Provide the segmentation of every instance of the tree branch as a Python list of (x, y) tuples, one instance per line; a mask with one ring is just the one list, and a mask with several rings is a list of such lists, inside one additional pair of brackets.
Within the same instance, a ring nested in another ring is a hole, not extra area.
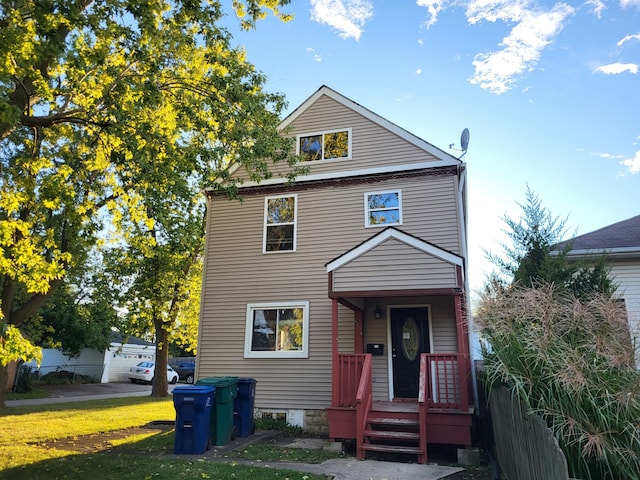
[(48, 292), (44, 293), (39, 293), (35, 294), (23, 305), (14, 311), (8, 313), (6, 317), (9, 323), (18, 327), (38, 312), (55, 291), (62, 283), (61, 279), (50, 281)]

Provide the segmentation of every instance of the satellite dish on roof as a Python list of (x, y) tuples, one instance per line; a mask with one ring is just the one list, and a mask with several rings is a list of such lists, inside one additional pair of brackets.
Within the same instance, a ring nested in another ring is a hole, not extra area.
[(454, 143), (449, 144), (449, 148), (454, 150), (461, 151), (462, 153), (459, 159), (462, 159), (467, 152), (469, 142), (470, 134), (468, 128), (464, 128), (461, 134), (460, 143), (461, 148), (460, 149), (454, 148)]
[(468, 148), (469, 140), (470, 136), (468, 128), (464, 128), (464, 130), (462, 131), (460, 143), (462, 151), (466, 153), (466, 152)]

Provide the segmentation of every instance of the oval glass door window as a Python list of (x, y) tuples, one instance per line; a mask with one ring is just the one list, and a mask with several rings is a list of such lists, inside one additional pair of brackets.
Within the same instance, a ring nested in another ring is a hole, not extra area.
[(417, 323), (412, 317), (409, 317), (404, 320), (402, 328), (402, 348), (404, 356), (407, 360), (412, 361), (416, 359), (419, 349), (419, 329)]

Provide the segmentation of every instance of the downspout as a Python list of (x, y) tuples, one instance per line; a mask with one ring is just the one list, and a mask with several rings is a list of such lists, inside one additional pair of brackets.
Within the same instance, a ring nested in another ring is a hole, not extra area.
[(475, 407), (474, 411), (478, 414), (479, 410), (479, 398), (477, 388), (477, 381), (473, 351), (474, 351), (473, 332), (474, 331), (472, 314), (470, 302), (470, 292), (468, 270), (468, 253), (467, 230), (467, 197), (466, 193), (467, 183), (467, 177), (466, 164), (462, 162), (458, 170), (459, 174), (458, 192), (459, 226), (459, 230), (461, 233), (461, 250), (464, 261), (464, 297), (467, 314), (467, 331), (470, 359), (470, 365), (472, 380), (472, 387), (473, 399)]

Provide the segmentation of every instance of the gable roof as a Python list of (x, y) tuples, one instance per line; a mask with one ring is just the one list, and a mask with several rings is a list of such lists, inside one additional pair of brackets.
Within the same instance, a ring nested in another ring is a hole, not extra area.
[(459, 266), (463, 266), (463, 259), (458, 255), (443, 249), (412, 235), (406, 233), (394, 227), (387, 227), (387, 228), (326, 264), (327, 272), (331, 272), (343, 266), (370, 251), (388, 239), (393, 238), (397, 240), (449, 263)]
[(332, 89), (326, 85), (322, 85), (318, 90), (309, 97), (292, 112), (281, 122), (279, 129), (285, 129), (322, 96), (325, 95), (348, 108), (350, 108), (369, 120), (394, 133), (408, 142), (411, 143), (441, 160), (442, 164), (437, 164), (433, 166), (441, 166), (462, 165), (463, 161), (455, 157), (411, 133), (350, 99)]
[[(358, 113), (370, 121), (391, 132), (408, 142), (437, 158), (438, 160), (426, 163), (395, 166), (372, 167), (365, 170), (350, 171), (330, 174), (311, 175), (301, 175), (296, 178), (296, 182), (315, 181), (330, 178), (377, 174), (400, 171), (408, 171), (425, 168), (449, 167), (453, 166), (457, 167), (465, 165), (462, 160), (444, 151), (373, 112), (323, 84), (318, 90), (309, 97), (292, 112), (280, 122), (279, 129), (283, 130), (287, 128), (323, 95)], [(249, 186), (279, 184), (287, 182), (287, 178), (274, 177), (269, 179), (264, 179), (259, 182), (249, 181), (243, 183), (243, 187)], [(242, 166), (236, 163), (229, 168), (229, 174), (233, 175)]]
[(111, 331), (111, 344), (124, 344), (146, 346), (155, 346), (155, 343), (146, 341), (142, 339), (136, 337), (130, 336), (126, 337), (119, 332)]
[(606, 252), (609, 256), (614, 255), (640, 255), (640, 215), (603, 227), (599, 229), (576, 237), (566, 242), (562, 242), (559, 246), (571, 244), (570, 256), (588, 255)]

